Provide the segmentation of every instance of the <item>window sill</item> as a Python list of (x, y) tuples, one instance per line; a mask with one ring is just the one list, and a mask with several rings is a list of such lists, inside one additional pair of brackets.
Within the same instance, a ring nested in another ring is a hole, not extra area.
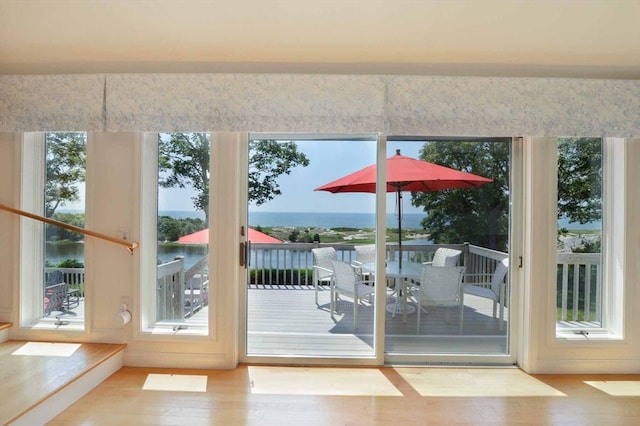
[(622, 336), (616, 333), (603, 329), (590, 330), (588, 329), (575, 330), (557, 329), (555, 339), (561, 342), (592, 342), (596, 341), (603, 342), (615, 342), (623, 340)]
[(207, 327), (193, 325), (179, 324), (158, 323), (153, 326), (143, 329), (141, 333), (145, 335), (162, 336), (189, 337), (207, 337), (209, 333)]
[(84, 323), (76, 320), (72, 321), (68, 320), (62, 320), (58, 322), (54, 320), (42, 320), (37, 323), (27, 328), (34, 330), (42, 330), (55, 331), (70, 332), (68, 331), (77, 332), (84, 332), (85, 328)]

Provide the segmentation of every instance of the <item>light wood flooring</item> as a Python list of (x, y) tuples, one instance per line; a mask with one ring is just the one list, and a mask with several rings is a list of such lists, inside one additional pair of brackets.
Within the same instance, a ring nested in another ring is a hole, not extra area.
[[(516, 369), (460, 369), (428, 367), (412, 368), (373, 368), (283, 367), (242, 365), (232, 370), (173, 370), (124, 367), (51, 421), (48, 425), (220, 425), (301, 426), (352, 425), (356, 426), (379, 425), (399, 426), (404, 425), (629, 425), (637, 426), (640, 418), (640, 375), (543, 375), (529, 376)], [(172, 387), (183, 390), (151, 390)]]
[(59, 392), (95, 367), (124, 349), (126, 345), (112, 344), (86, 344), (10, 341), (0, 343), (0, 424), (5, 424), (37, 406), (51, 396)]

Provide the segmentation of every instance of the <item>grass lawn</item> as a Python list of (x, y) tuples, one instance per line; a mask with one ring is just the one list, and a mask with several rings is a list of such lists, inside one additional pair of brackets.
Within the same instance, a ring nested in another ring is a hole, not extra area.
[[(284, 241), (292, 242), (295, 234), (295, 242), (312, 242), (315, 235), (319, 235), (321, 243), (371, 244), (375, 242), (375, 229), (369, 228), (357, 229), (359, 228), (333, 228), (329, 229), (309, 227), (260, 227), (261, 231)], [(403, 229), (403, 242), (417, 235), (424, 238), (428, 238), (427, 232), (421, 229)], [(388, 242), (398, 242), (398, 237), (397, 228), (388, 228), (386, 232)]]

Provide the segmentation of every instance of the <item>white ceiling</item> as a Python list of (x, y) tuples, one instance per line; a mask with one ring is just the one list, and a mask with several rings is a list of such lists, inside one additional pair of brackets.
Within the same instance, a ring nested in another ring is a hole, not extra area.
[(409, 74), (640, 79), (640, 0), (228, 0), (0, 0), (0, 74), (160, 72), (244, 72)]

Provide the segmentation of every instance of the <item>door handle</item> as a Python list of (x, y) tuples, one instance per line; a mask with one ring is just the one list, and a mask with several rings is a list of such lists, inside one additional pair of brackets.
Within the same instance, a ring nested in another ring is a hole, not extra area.
[(246, 268), (246, 242), (241, 242), (240, 245), (239, 258), (240, 262), (240, 266), (242, 266)]
[(249, 255), (251, 242), (247, 241), (245, 242), (240, 243), (240, 257), (239, 255), (240, 262), (240, 266), (247, 268), (249, 267), (250, 259)]

